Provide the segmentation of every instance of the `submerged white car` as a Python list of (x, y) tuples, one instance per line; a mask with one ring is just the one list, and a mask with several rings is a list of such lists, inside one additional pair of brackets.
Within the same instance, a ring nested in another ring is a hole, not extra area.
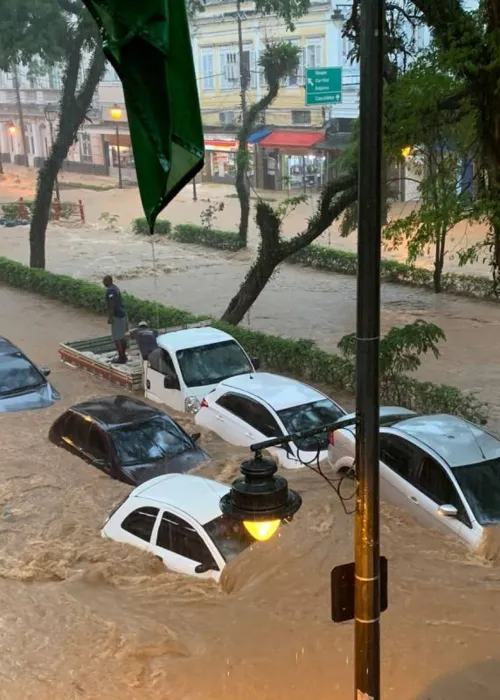
[(242, 523), (223, 515), (219, 506), (220, 498), (229, 492), (229, 487), (218, 482), (197, 476), (181, 474), (168, 474), (151, 479), (133, 490), (109, 516), (102, 530), (103, 536), (116, 541), (130, 544), (150, 552), (162, 560), (168, 568), (179, 573), (218, 580), (224, 567), (228, 562), (255, 542)]
[[(314, 388), (290, 378), (263, 372), (232, 377), (219, 383), (217, 387), (202, 400), (200, 409), (195, 416), (195, 424), (211, 430), (231, 444), (245, 447), (265, 440), (332, 424), (346, 412), (330, 398)], [(275, 447), (268, 449), (280, 466), (290, 469), (302, 468), (304, 462), (313, 461), (318, 453), (320, 462), (328, 457), (328, 431), (323, 434), (281, 447)]]
[[(422, 416), (403, 408), (385, 407), (380, 411), (380, 489), (383, 498), (409, 511), (421, 522), (455, 535), (474, 550), (485, 548), (490, 526), (500, 526), (500, 440), (481, 428), (461, 418), (445, 414)], [(341, 429), (331, 434), (328, 459), (335, 473), (347, 473), (353, 469), (355, 453), (355, 426)]]

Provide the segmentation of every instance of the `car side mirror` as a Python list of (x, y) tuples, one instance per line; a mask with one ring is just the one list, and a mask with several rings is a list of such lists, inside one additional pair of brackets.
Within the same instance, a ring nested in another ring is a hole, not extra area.
[(164, 378), (164, 388), (169, 389), (180, 389), (179, 382), (176, 376), (172, 375), (166, 375)]
[(209, 571), (219, 571), (218, 567), (214, 564), (206, 563), (201, 563), (196, 566), (194, 570), (196, 574), (200, 574), (205, 573)]
[(253, 366), (256, 371), (258, 371), (259, 370), (261, 365), (260, 360), (259, 358), (253, 357), (252, 356), (251, 361)]
[(44, 368), (40, 368), (40, 370), (41, 374), (45, 377), (48, 377), (51, 373), (51, 369), (46, 367), (42, 367)]
[(201, 437), (201, 433), (198, 432), (191, 435), (191, 439), (192, 439), (194, 443), (198, 442), (198, 441)]
[(444, 517), (455, 517), (458, 515), (458, 511), (456, 507), (452, 505), (448, 504), (444, 504), (439, 507), (438, 510), (439, 515), (443, 516)]

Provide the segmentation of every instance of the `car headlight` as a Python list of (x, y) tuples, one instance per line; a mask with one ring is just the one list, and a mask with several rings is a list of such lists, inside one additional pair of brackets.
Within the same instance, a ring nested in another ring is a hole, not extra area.
[(200, 409), (201, 405), (199, 399), (196, 397), (192, 396), (185, 399), (185, 411), (188, 413), (195, 414)]

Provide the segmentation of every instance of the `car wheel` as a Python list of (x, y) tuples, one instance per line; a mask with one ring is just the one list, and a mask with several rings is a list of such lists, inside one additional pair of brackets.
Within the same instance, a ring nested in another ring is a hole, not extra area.
[(346, 457), (339, 460), (335, 465), (333, 469), (335, 475), (354, 479), (355, 477), (354, 459), (350, 457)]

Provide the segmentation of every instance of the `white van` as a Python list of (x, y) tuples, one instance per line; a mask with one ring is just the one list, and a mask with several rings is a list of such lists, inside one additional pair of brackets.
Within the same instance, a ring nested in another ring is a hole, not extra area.
[(237, 375), (251, 373), (259, 369), (259, 361), (255, 358), (250, 358), (241, 345), (230, 334), (209, 326), (203, 326), (170, 331), (158, 336), (157, 340), (158, 348), (152, 351), (144, 365), (144, 391), (147, 398), (181, 412), (196, 412), (203, 397), (211, 391), (223, 380)]

